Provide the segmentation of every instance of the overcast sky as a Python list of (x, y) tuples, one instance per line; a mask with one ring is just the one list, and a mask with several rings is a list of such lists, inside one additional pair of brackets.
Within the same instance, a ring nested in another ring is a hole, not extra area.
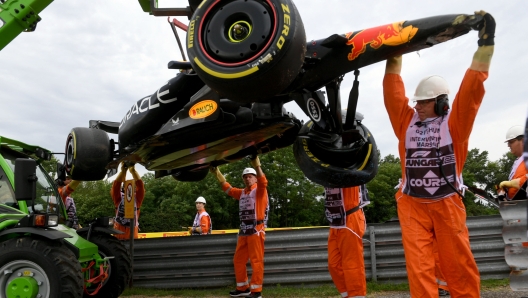
[[(143, 12), (136, 0), (56, 1), (40, 14), (42, 20), (34, 33), (23, 33), (0, 52), (0, 99), (2, 104), (0, 118), (0, 135), (47, 148), (55, 152), (63, 152), (67, 135), (73, 127), (87, 127), (90, 120), (120, 121), (134, 102), (152, 93), (175, 75), (175, 70), (167, 70), (167, 61), (181, 59), (180, 51), (166, 17), (154, 17)], [(528, 1), (459, 0), (429, 1), (424, 0), (408, 1), (296, 0), (296, 4), (306, 29), (307, 40), (324, 38), (335, 33), (340, 34), (403, 20), (412, 20), (436, 15), (465, 13), (470, 15), (476, 10), (486, 10), (495, 17), (497, 24), (495, 53), (492, 62), (489, 79), (485, 82), (486, 94), (476, 120), (468, 147), (488, 151), (491, 160), (498, 160), (508, 149), (504, 142), (506, 131), (511, 126), (524, 124), (528, 103), (528, 83), (525, 78), (528, 62), (526, 33)], [(466, 35), (426, 50), (404, 55), (402, 76), (405, 83), (407, 96), (411, 98), (420, 79), (431, 74), (441, 75), (450, 83), (452, 99), (477, 47), (477, 32), (473, 31)], [(397, 154), (397, 143), (384, 107), (381, 87), (385, 63), (381, 62), (361, 69), (358, 111), (365, 115), (364, 123), (373, 133), (382, 155)], [(346, 76), (341, 87), (344, 107), (354, 78), (351, 74)], [(186, 1), (178, 0), (160, 1), (161, 6), (187, 6)], [(286, 107), (299, 118), (308, 119), (293, 102)], [(180, 38), (185, 41), (185, 32), (179, 30)], [(178, 19), (188, 24), (186, 17)]]

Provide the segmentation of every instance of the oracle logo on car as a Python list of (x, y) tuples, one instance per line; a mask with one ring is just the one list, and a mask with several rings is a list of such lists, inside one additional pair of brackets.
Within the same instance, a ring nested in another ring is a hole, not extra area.
[(212, 100), (205, 100), (200, 102), (193, 105), (189, 111), (189, 114), (190, 118), (195, 119), (199, 119), (204, 118), (211, 115), (212, 114), (217, 110), (218, 106), (216, 102)]

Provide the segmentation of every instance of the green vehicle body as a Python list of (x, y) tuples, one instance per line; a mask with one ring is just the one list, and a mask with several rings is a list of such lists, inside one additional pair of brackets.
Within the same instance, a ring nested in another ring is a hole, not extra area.
[[(75, 230), (62, 223), (56, 229), (67, 234), (72, 238), (65, 238), (63, 239), (78, 249), (76, 253), (80, 263), (85, 263), (94, 260), (98, 263), (103, 263), (104, 261), (98, 254), (98, 249), (96, 245), (79, 236)], [(41, 150), (51, 156), (51, 151), (37, 146), (29, 145), (24, 143), (0, 136), (0, 143), (2, 147), (8, 147), (25, 155), (36, 160), (39, 167), (42, 160), (35, 155), (36, 151)], [(0, 231), (15, 226), (23, 217), (27, 216), (30, 212), (27, 205), (27, 201), (18, 201), (18, 208), (9, 207), (16, 214), (8, 214), (0, 213)], [(14, 177), (14, 173), (2, 154), (2, 149), (0, 149), (0, 166), (6, 175), (10, 183), (11, 187), (15, 190)], [(67, 218), (66, 209), (62, 200), (57, 200), (59, 205), (60, 214), (60, 218), (59, 222), (63, 222)], [(58, 190), (52, 187), (53, 197), (59, 198)], [(13, 235), (0, 236), (0, 242), (13, 237)], [(54, 184), (53, 180), (48, 176), (50, 185)]]
[[(0, 243), (3, 247), (0, 251), (0, 297), (56, 298), (61, 297), (73, 298), (88, 297), (118, 297), (127, 286), (132, 273), (130, 255), (124, 244), (110, 234), (121, 233), (113, 228), (113, 221), (108, 217), (96, 219), (85, 228), (77, 230), (71, 228), (66, 209), (54, 181), (41, 165), (44, 160), (51, 160), (52, 153), (46, 149), (0, 136)], [(17, 176), (15, 166), (21, 173), (30, 169), (33, 174), (25, 177), (36, 177), (33, 190), (29, 187), (25, 187), (18, 191), (14, 187), (21, 181)], [(46, 217), (47, 224), (38, 226), (36, 217)], [(30, 192), (31, 199), (21, 199), (20, 194)], [(28, 162), (29, 167), (19, 167), (19, 161)], [(64, 285), (63, 276), (74, 276)], [(52, 216), (54, 224), (49, 224)]]
[[(5, 0), (0, 2), (0, 51), (19, 35), (21, 32), (31, 32), (36, 30), (37, 25), (41, 20), (40, 13), (54, 1), (52, 0)], [(157, 0), (138, 0), (140, 6), (143, 11), (157, 16), (157, 11), (163, 11), (164, 13), (158, 15), (166, 15), (165, 11), (170, 11), (170, 15), (182, 15), (189, 16), (190, 12), (188, 8), (165, 9), (157, 9), (158, 5)]]

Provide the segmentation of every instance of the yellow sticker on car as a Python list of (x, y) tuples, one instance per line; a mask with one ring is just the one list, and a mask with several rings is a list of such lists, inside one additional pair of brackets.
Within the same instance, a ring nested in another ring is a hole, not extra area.
[(204, 118), (211, 115), (212, 114), (217, 110), (218, 106), (216, 102), (212, 100), (203, 100), (193, 105), (189, 111), (189, 114), (190, 118), (195, 119), (199, 119)]

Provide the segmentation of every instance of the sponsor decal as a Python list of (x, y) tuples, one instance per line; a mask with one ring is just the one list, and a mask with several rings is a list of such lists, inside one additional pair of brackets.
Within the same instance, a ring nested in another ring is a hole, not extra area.
[(199, 119), (204, 118), (211, 115), (212, 114), (217, 110), (218, 106), (216, 102), (212, 100), (204, 100), (193, 105), (189, 111), (189, 114), (190, 118), (195, 119)]
[(289, 6), (283, 3), (282, 2), (281, 6), (284, 13), (284, 19), (283, 30), (281, 31), (281, 35), (279, 39), (276, 44), (279, 50), (282, 48), (286, 41), (286, 37), (288, 36), (289, 32), (289, 27), (291, 23)]
[(365, 52), (368, 45), (373, 49), (379, 49), (382, 45), (393, 46), (400, 45), (409, 42), (416, 34), (419, 29), (411, 25), (404, 27), (403, 26), (404, 21), (403, 21), (363, 30), (352, 36), (353, 32), (350, 32), (345, 35), (348, 40), (347, 45), (351, 45), (352, 49), (348, 56), (348, 60), (352, 61)]
[[(442, 186), (446, 185), (447, 183), (445, 179), (441, 177), (439, 177), (434, 173), (432, 171), (428, 171), (423, 178), (419, 179), (411, 178), (409, 182), (412, 187), (420, 187), (425, 189), (429, 194), (434, 195), (438, 189)], [(450, 183), (455, 183), (454, 175), (445, 176)]]
[(319, 122), (321, 119), (321, 110), (315, 99), (311, 98), (310, 97), (307, 101), (307, 109), (311, 118), (316, 122)]
[(179, 123), (179, 116), (175, 121), (173, 118), (171, 119), (172, 123), (172, 126), (178, 125)]
[[(138, 115), (159, 107), (161, 103), (162, 104), (168, 104), (173, 102), (177, 100), (177, 97), (170, 98), (164, 99), (160, 98), (170, 93), (168, 82), (159, 89), (158, 89), (156, 93), (143, 98), (139, 101), (134, 104), (122, 120), (120, 124), (119, 128), (129, 120), (134, 114)], [(165, 90), (160, 92), (161, 89), (165, 89)]]
[(410, 156), (414, 158), (419, 157), (426, 157), (432, 152), (430, 151), (417, 151), (415, 152)]

